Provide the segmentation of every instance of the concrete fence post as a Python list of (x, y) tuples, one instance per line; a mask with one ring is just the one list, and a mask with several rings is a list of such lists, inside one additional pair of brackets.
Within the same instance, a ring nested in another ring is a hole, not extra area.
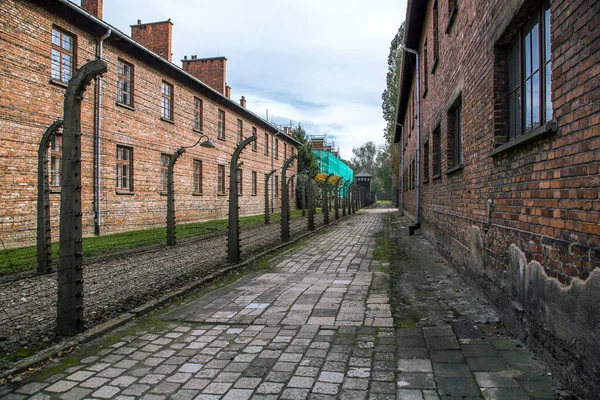
[(302, 184), (301, 193), (301, 200), (302, 214), (301, 214), (303, 217), (306, 216), (306, 195), (307, 193), (306, 186), (308, 183), (308, 177), (306, 174), (302, 174), (302, 181), (299, 176), (299, 183), (301, 180)]
[(51, 236), (50, 209), (50, 191), (48, 165), (47, 159), (50, 142), (52, 138), (63, 124), (63, 119), (58, 119), (47, 128), (41, 139), (38, 151), (38, 173), (37, 202), (37, 232), (36, 236), (37, 246), (37, 264), (36, 269), (38, 274), (44, 274), (50, 272), (52, 263)]
[(81, 173), (81, 108), (82, 94), (93, 79), (107, 70), (107, 63), (99, 58), (85, 64), (77, 71), (69, 82), (65, 95), (64, 108), (63, 141), (63, 149), (61, 173), (63, 180), (61, 190), (59, 260), (58, 271), (57, 333), (64, 336), (73, 336), (84, 331), (83, 292), (83, 266), (82, 259), (83, 255), (82, 236)]
[(181, 146), (175, 153), (171, 154), (167, 170), (167, 245), (172, 246), (176, 244), (176, 230), (174, 196), (174, 185), (173, 174), (174, 166), (179, 157), (185, 152), (185, 148)]
[(277, 171), (274, 169), (268, 173), (265, 177), (264, 196), (264, 202), (265, 200), (264, 207), (264, 222), (267, 226), (270, 222), (270, 213), (269, 192), (269, 184), (271, 176)]
[(311, 231), (315, 229), (314, 222), (314, 215), (315, 211), (314, 206), (314, 184), (313, 179), (309, 177), (307, 180), (308, 212), (308, 230)]
[(298, 157), (296, 153), (285, 161), (282, 168), (281, 179), (281, 221), (280, 219), (281, 227), (281, 240), (285, 242), (289, 240), (289, 207), (288, 184), (286, 176), (287, 170), (291, 163)]
[(340, 197), (339, 193), (340, 189), (341, 179), (339, 179), (334, 188), (334, 204), (335, 216), (335, 220), (338, 220), (340, 217), (339, 211), (340, 203)]
[(329, 174), (326, 178), (323, 183), (322, 194), (323, 199), (322, 205), (324, 217), (324, 224), (327, 225), (329, 224), (329, 200), (330, 202), (329, 195), (329, 191), (327, 187), (327, 184), (328, 180), (335, 174)]
[(255, 136), (250, 136), (239, 143), (232, 155), (230, 163), (229, 196), (228, 234), (228, 263), (234, 263), (240, 261), (240, 248), (239, 213), (238, 201), (237, 182), (237, 170), (242, 166), (238, 163), (238, 159), (243, 149), (249, 144), (258, 138)]

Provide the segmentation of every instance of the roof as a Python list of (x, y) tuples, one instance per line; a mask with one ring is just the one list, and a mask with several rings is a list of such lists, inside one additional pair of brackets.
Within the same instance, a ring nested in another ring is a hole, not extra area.
[[(105, 32), (108, 29), (112, 30), (109, 38), (117, 39), (121, 44), (125, 42), (152, 60), (158, 62), (157, 67), (161, 66), (167, 69), (170, 73), (178, 75), (180, 80), (186, 80), (192, 83), (201, 91), (209, 97), (229, 108), (234, 110), (239, 114), (260, 125), (281, 137), (285, 137), (286, 140), (298, 146), (302, 146), (302, 144), (290, 136), (286, 135), (275, 126), (254, 113), (243, 107), (238, 103), (230, 99), (207, 85), (192, 75), (186, 72), (180, 67), (165, 59), (138, 43), (126, 34), (111, 25), (87, 12), (77, 5), (68, 0), (54, 0), (56, 1), (49, 5), (52, 9), (56, 9), (57, 5), (61, 4), (67, 7), (77, 15), (87, 20), (85, 27), (87, 30), (103, 28)], [(64, 10), (55, 10), (59, 12)]]
[[(416, 56), (405, 51), (402, 59), (400, 75), (400, 86), (398, 96), (394, 142), (399, 143), (401, 135), (401, 125), (404, 119), (409, 99), (410, 90), (415, 72), (413, 66), (416, 62), (415, 58)], [(404, 41), (404, 45), (410, 49), (418, 49), (420, 43), (423, 30), (423, 25), (425, 18), (429, 1), (427, 0), (410, 0), (408, 1)]]
[(372, 177), (372, 175), (367, 172), (363, 170), (362, 171), (355, 175), (355, 177)]

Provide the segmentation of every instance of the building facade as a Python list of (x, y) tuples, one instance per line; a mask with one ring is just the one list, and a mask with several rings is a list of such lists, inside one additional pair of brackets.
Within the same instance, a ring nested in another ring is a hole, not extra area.
[(591, 398), (600, 393), (600, 347), (597, 336), (600, 331), (600, 199), (600, 1), (568, 0), (442, 0), (408, 1), (405, 36), (395, 142), (400, 146), (403, 162), (400, 201), (406, 213), (418, 218), (421, 229), (460, 270), (479, 284), (493, 301), (512, 331), (536, 348), (570, 387), (582, 396)]
[[(78, 68), (100, 55), (109, 65), (100, 85), (95, 81), (87, 88), (82, 103), (82, 196), (84, 235), (101, 234), (164, 226), (166, 215), (166, 175), (169, 156), (182, 146), (192, 146), (205, 134), (216, 147), (212, 149), (195, 146), (188, 149), (175, 165), (174, 176), (176, 220), (179, 224), (228, 217), (229, 162), (234, 150), (240, 141), (252, 135), (258, 139), (243, 150), (238, 174), (240, 194), (240, 215), (258, 214), (264, 211), (265, 174), (278, 169), (269, 182), (272, 209), (280, 209), (280, 170), (284, 161), (297, 151), (298, 142), (246, 108), (246, 100), (232, 101), (226, 81), (226, 59), (222, 57), (203, 59), (185, 57), (180, 68), (171, 61), (172, 22), (138, 23), (131, 27), (131, 37), (102, 21), (102, 0), (82, 0), (82, 8), (66, 0), (40, 1), (10, 0), (0, 2), (2, 85), (0, 122), (1, 134), (0, 148), (1, 194), (0, 235), (6, 247), (16, 247), (35, 243), (38, 145), (46, 128), (63, 115), (64, 94), (68, 82)], [(61, 139), (60, 132), (52, 140), (47, 153), (51, 194), (52, 234), (57, 236), (60, 199)], [(297, 172), (295, 162), (288, 171), (288, 178)]]

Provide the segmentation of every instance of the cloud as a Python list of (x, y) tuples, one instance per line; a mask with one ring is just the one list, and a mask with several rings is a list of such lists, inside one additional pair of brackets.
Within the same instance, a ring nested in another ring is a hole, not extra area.
[(173, 60), (177, 65), (185, 54), (201, 57), (224, 56), (228, 57), (227, 72), (228, 83), (232, 88), (232, 98), (246, 97), (249, 109), (264, 117), (267, 108), (270, 118), (279, 121), (302, 123), (310, 134), (327, 133), (341, 149), (342, 157), (351, 158), (352, 148), (371, 140), (383, 144), (383, 130), (385, 126), (381, 111), (381, 94), (385, 88), (385, 79), (389, 46), (405, 15), (406, 0), (306, 0), (300, 1), (278, 0), (230, 0), (225, 2), (181, 0), (106, 0), (104, 4), (104, 19), (126, 33), (130, 33), (129, 26), (139, 19), (148, 22), (171, 19), (173, 23)]

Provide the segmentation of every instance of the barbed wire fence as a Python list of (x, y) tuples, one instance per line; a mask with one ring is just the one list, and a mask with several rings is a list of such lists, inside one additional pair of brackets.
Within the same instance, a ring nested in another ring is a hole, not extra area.
[[(78, 102), (70, 117), (78, 120), (62, 130), (58, 126), (43, 144), (33, 133), (9, 139), (22, 146), (22, 153), (16, 156), (30, 174), (38, 174), (38, 182), (44, 182), (38, 198), (32, 197), (22, 211), (0, 217), (0, 353), (8, 353), (20, 347), (49, 342), (61, 335), (73, 335), (131, 309), (174, 288), (218, 270), (227, 264), (229, 202), (226, 194), (228, 175), (220, 183), (211, 170), (212, 180), (190, 174), (200, 162), (200, 175), (206, 166), (229, 165), (232, 154), (222, 151), (206, 152), (198, 148), (190, 149), (169, 167), (157, 162), (156, 155), (173, 155), (180, 147), (191, 145), (189, 136), (174, 137), (166, 144), (157, 136), (148, 136), (136, 141), (133, 133), (108, 124), (102, 127), (102, 146), (97, 149), (102, 160), (115, 160), (115, 149), (130, 152), (117, 154), (117, 164), (124, 166), (135, 158), (135, 169), (131, 168), (128, 176), (122, 168), (116, 179), (102, 179), (93, 185), (82, 185), (81, 180), (94, 181), (91, 161), (94, 156), (93, 128), (79, 117), (81, 104), (85, 97), (73, 93)], [(273, 167), (270, 158), (251, 157), (252, 151), (267, 153), (262, 142), (256, 147), (244, 149), (240, 156), (241, 164), (236, 190), (244, 200), (239, 206), (240, 248), (242, 259), (282, 242), (282, 202), (293, 205), (299, 176), (279, 176), (281, 168), (267, 178)], [(303, 215), (297, 210), (289, 210), (289, 239), (324, 225), (335, 218), (336, 212), (325, 205), (332, 198), (326, 194), (323, 202), (325, 214), (317, 208), (320, 193), (312, 179), (308, 179), (307, 211)], [(49, 130), (63, 116), (40, 110), (33, 112), (47, 121), (47, 126), (31, 123), (31, 131)], [(100, 108), (106, 119), (130, 118), (126, 109), (102, 104)], [(169, 192), (171, 188), (175, 242), (168, 246), (167, 224)], [(27, 124), (17, 110), (9, 110), (5, 117), (20, 125)], [(53, 176), (46, 168), (52, 162), (62, 163), (62, 173)], [(101, 176), (114, 175), (115, 164), (104, 162)], [(117, 69), (116, 59), (91, 61), (104, 62), (105, 68)], [(278, 183), (273, 202), (265, 188), (274, 187), (275, 176)], [(193, 120), (193, 115), (180, 108), (176, 116)], [(135, 106), (143, 113), (146, 106), (149, 101), (138, 101)], [(157, 130), (152, 122), (141, 121), (151, 133)], [(32, 156), (37, 146), (40, 157), (37, 169)], [(108, 90), (117, 91), (116, 83), (104, 81)], [(140, 77), (136, 85), (156, 85)], [(95, 196), (99, 196), (100, 212), (93, 207)], [(20, 93), (22, 102), (32, 98), (30, 93)], [(83, 81), (88, 83), (99, 73), (84, 76)], [(266, 212), (252, 215), (252, 211), (264, 206)], [(94, 236), (95, 226), (101, 226), (101, 236)], [(96, 55), (89, 53), (82, 58), (94, 59)], [(40, 54), (45, 54), (49, 49), (39, 47)], [(251, 188), (249, 196), (245, 191), (248, 181)], [(147, 100), (144, 94), (138, 94), (139, 100)], [(64, 108), (65, 121), (70, 112)], [(60, 151), (61, 158), (51, 156)], [(208, 131), (216, 132), (215, 127), (208, 127)]]

